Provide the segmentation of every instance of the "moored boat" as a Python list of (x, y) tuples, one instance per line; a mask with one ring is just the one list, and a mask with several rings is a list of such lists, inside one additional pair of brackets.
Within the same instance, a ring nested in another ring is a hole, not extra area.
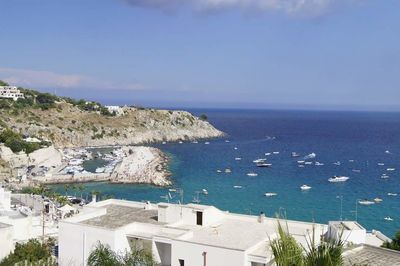
[(369, 201), (371, 200), (363, 199), (365, 200), (360, 200), (357, 202), (361, 205), (372, 205), (376, 203), (373, 201)]
[(335, 176), (333, 177), (328, 179), (328, 181), (333, 183), (340, 182), (344, 182), (348, 180), (349, 178), (350, 177), (342, 176)]
[(303, 185), (299, 188), (304, 191), (307, 190), (309, 190), (313, 187), (303, 184), (305, 185)]
[(277, 193), (272, 192), (269, 192), (265, 193), (265, 195), (266, 197), (270, 197), (277, 196)]

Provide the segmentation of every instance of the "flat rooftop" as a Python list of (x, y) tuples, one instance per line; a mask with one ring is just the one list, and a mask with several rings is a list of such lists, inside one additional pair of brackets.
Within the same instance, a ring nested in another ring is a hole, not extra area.
[(159, 224), (157, 217), (157, 210), (146, 210), (143, 208), (133, 207), (114, 204), (110, 204), (101, 207), (106, 208), (106, 214), (96, 217), (87, 219), (80, 222), (82, 224), (83, 224), (111, 229), (116, 229), (135, 222), (141, 223), (154, 224)]
[(364, 229), (361, 225), (356, 222), (352, 221), (336, 221), (331, 223), (335, 225), (335, 226), (341, 229), (348, 230), (362, 230)]
[(389, 265), (392, 266), (400, 266), (400, 252), (383, 248), (366, 245), (355, 248), (344, 253), (344, 266), (357, 265), (364, 265), (385, 266)]

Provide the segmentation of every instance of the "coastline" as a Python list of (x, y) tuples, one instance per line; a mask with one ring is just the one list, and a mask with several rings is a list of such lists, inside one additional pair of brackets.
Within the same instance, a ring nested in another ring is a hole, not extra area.
[(171, 174), (168, 170), (168, 164), (169, 158), (160, 150), (156, 148), (144, 146), (123, 146), (122, 149), (124, 155), (121, 162), (117, 164), (111, 173), (93, 173), (71, 174), (54, 173), (43, 176), (39, 176), (32, 178), (33, 183), (46, 184), (61, 184), (76, 183), (101, 182), (135, 184), (151, 184), (157, 186), (168, 186), (172, 184), (171, 180), (169, 178)]

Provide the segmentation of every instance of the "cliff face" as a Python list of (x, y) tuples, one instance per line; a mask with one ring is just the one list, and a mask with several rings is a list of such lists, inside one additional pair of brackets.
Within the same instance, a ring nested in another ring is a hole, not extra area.
[(84, 111), (68, 103), (63, 102), (57, 104), (56, 108), (46, 110), (42, 110), (37, 108), (27, 108), (15, 110), (0, 109), (0, 112), (3, 122), (16, 131), (26, 135), (39, 137), (50, 140), (57, 147), (95, 146), (114, 145), (124, 145), (150, 143), (154, 142), (187, 140), (218, 137), (224, 134), (215, 128), (209, 123), (198, 118), (185, 111), (175, 111), (148, 109), (140, 109), (127, 107), (123, 109), (125, 115), (117, 116), (106, 116), (93, 112)]

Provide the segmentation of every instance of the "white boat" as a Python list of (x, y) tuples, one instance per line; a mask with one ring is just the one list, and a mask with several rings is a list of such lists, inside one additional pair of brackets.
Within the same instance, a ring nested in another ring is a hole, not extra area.
[(202, 189), (202, 194), (207, 195), (208, 195), (208, 191), (206, 189)]
[(304, 164), (306, 162), (304, 160), (300, 160), (296, 162), (299, 164)]
[(316, 154), (315, 153), (311, 153), (309, 154), (303, 158), (305, 160), (312, 159), (316, 157)]
[(199, 198), (199, 193), (201, 192), (197, 191), (194, 193), (196, 193), (196, 197), (195, 195), (192, 201), (194, 203), (200, 203), (201, 202)]
[(235, 147), (233, 148), (236, 150), (239, 148)]
[(384, 166), (386, 164), (382, 163), (379, 163), (376, 165), (380, 166)]
[(376, 203), (374, 201), (366, 200), (361, 200), (357, 202), (361, 205), (372, 205)]
[(272, 154), (270, 153), (265, 153), (265, 156), (270, 156)]
[(381, 203), (383, 200), (383, 199), (376, 197), (378, 198), (376, 198), (373, 200), (377, 203)]
[(248, 176), (254, 177), (259, 175), (258, 174), (254, 172), (251, 172), (247, 173), (247, 177)]
[(259, 163), (257, 163), (256, 166), (259, 167), (272, 167), (272, 164), (263, 162)]
[(355, 161), (352, 159), (350, 159), (349, 162), (351, 162), (351, 163)]
[(395, 171), (397, 169), (393, 168), (387, 168), (387, 171)]
[(232, 172), (231, 169), (227, 168), (223, 171), (226, 173), (231, 173)]
[(354, 169), (351, 171), (358, 173), (360, 173), (362, 171), (358, 169)]
[(315, 165), (318, 166), (323, 166), (324, 164), (325, 163), (321, 163), (317, 161), (316, 163), (315, 161)]
[(252, 161), (254, 162), (252, 163), (261, 163), (266, 161), (268, 159), (264, 158), (260, 158)]
[(389, 216), (388, 216), (384, 218), (384, 220), (389, 221), (394, 221), (392, 220), (394, 219)]
[(242, 160), (242, 158), (240, 157), (236, 157), (235, 160), (238, 161)]
[(196, 144), (198, 144), (198, 142), (199, 141), (195, 140), (191, 143)]
[(222, 173), (222, 171), (218, 169), (216, 172), (218, 173)]
[(301, 155), (295, 152), (292, 152), (291, 155), (291, 157), (298, 157)]
[(102, 173), (106, 170), (105, 169), (104, 167), (100, 167), (96, 168), (95, 172), (98, 173)]
[(388, 196), (397, 196), (399, 194), (395, 193), (387, 193)]
[(332, 164), (339, 166), (341, 165), (341, 162), (339, 161), (335, 162)]
[(344, 182), (348, 180), (349, 178), (350, 177), (342, 176), (335, 176), (333, 177), (328, 179), (329, 182), (334, 182), (332, 183), (340, 182)]
[(306, 167), (302, 164), (299, 164), (298, 167), (302, 168)]
[(391, 152), (388, 150), (385, 151), (386, 154), (390, 154)]
[(277, 196), (277, 193), (272, 192), (269, 192), (265, 193), (265, 195), (266, 197), (270, 197)]
[(383, 179), (387, 179), (391, 177), (386, 174), (382, 174), (380, 178)]
[(164, 145), (167, 143), (165, 141), (161, 143)]
[(183, 142), (181, 141), (177, 142), (180, 144), (183, 144)]
[(203, 144), (208, 145), (210, 144), (210, 142), (206, 142)]
[(232, 186), (236, 189), (241, 189), (243, 187), (239, 185), (237, 185)]
[(272, 153), (276, 155), (280, 153), (281, 152), (276, 151)]
[(303, 164), (308, 165), (312, 165), (314, 163), (312, 162), (306, 162)]
[(227, 143), (231, 142), (229, 140), (225, 140), (226, 144)]
[(303, 185), (299, 188), (301, 188), (301, 190), (305, 191), (303, 190), (309, 190), (313, 187), (307, 185)]
[(74, 165), (72, 166), (80, 165), (84, 162), (83, 161), (82, 159), (72, 159), (69, 161), (69, 165)]
[(178, 191), (174, 188), (171, 188), (170, 187), (169, 192), (175, 192)]
[(19, 206), (19, 212), (26, 216), (32, 216), (32, 214), (33, 214), (31, 209), (25, 206), (21, 206), (20, 208)]

